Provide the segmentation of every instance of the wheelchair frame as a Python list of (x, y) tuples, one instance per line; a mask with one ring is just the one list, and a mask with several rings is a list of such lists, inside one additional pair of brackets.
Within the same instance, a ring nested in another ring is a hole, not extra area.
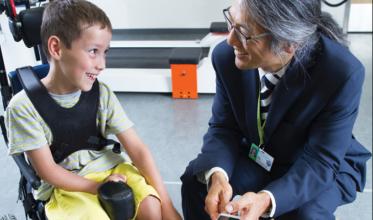
[[(24, 153), (16, 155), (12, 155), (20, 171), (21, 176), (19, 182), (18, 196), (18, 200), (22, 201), (26, 217), (26, 219), (29, 218), (33, 220), (46, 220), (44, 209), (44, 202), (39, 200), (35, 200), (32, 193), (32, 189), (36, 190), (41, 186), (40, 179), (32, 167), (28, 162), (25, 157)], [(9, 81), (13, 82), (11, 88), (8, 83), (6, 74), (3, 67), (3, 61), (4, 60), (0, 59), (0, 72), (1, 93), (3, 100), (3, 106), (5, 111), (9, 102), (13, 95), (14, 95), (22, 89), (19, 84), (17, 88), (18, 79), (14, 71)], [(0, 116), (0, 124), (5, 143), (8, 147), (8, 140), (7, 133), (3, 116)], [(40, 77), (44, 77), (46, 73), (44, 72), (39, 72), (35, 71)], [(41, 70), (45, 71), (48, 66), (43, 64)]]
[[(39, 60), (42, 58), (42, 62), (46, 64), (46, 59), (39, 46), (41, 42), (40, 35), (40, 27), (42, 19), (43, 7), (38, 7), (30, 8), (30, 2), (26, 0), (22, 1), (7, 0), (0, 3), (0, 15), (4, 10), (9, 20), (9, 26), (15, 41), (23, 40), (27, 47), (34, 47), (36, 59)], [(19, 154), (17, 155), (12, 155), (12, 157), (16, 163), (20, 171), (20, 176), (18, 194), (18, 200), (22, 201), (25, 213), (26, 219), (39, 220), (46, 220), (44, 208), (44, 202), (39, 200), (35, 200), (32, 193), (33, 188), (35, 190), (41, 186), (40, 179), (32, 167), (28, 162), (24, 154)], [(0, 46), (0, 85), (4, 111), (5, 111), (11, 98), (22, 89), (15, 73), (13, 78), (7, 75), (2, 53)], [(8, 146), (8, 138), (3, 115), (0, 115), (0, 125), (5, 144)], [(17, 16), (16, 5), (25, 5), (25, 10), (22, 10)], [(41, 76), (45, 76), (46, 74), (39, 71)], [(8, 79), (10, 80), (11, 84), (9, 84)], [(17, 84), (18, 80), (18, 86), (12, 85)], [(41, 0), (41, 2), (46, 0)]]

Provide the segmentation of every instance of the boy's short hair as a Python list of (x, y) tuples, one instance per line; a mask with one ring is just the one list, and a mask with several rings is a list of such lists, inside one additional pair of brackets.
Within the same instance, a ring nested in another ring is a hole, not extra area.
[(48, 51), (48, 39), (54, 35), (58, 37), (67, 48), (70, 48), (72, 42), (80, 37), (82, 30), (96, 24), (101, 25), (101, 28), (108, 28), (109, 31), (112, 31), (111, 23), (104, 11), (92, 3), (84, 0), (54, 0), (49, 3), (44, 10), (41, 28), (41, 37), (42, 47), (47, 57), (50, 58), (50, 55)]

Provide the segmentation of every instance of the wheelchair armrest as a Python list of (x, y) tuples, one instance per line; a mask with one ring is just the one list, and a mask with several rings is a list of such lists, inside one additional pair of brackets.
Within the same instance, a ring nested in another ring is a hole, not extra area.
[(98, 194), (99, 202), (110, 218), (112, 220), (127, 220), (132, 219), (135, 213), (135, 202), (133, 192), (131, 188), (127, 184), (123, 182), (115, 182), (109, 181), (104, 183), (100, 186), (98, 190)]
[[(25, 178), (27, 182), (31, 185), (33, 189), (37, 190), (40, 186), (41, 184), (40, 179), (36, 174), (32, 167), (27, 163), (25, 157), (23, 153), (20, 154), (12, 155), (13, 158), (19, 168), (21, 173)], [(4, 118), (3, 116), (0, 116), (0, 125), (6, 146), (8, 145), (8, 141)]]
[(21, 173), (25, 178), (30, 185), (31, 185), (33, 189), (37, 190), (40, 186), (41, 184), (40, 179), (36, 174), (32, 167), (27, 163), (23, 154), (18, 154), (12, 156), (19, 168)]

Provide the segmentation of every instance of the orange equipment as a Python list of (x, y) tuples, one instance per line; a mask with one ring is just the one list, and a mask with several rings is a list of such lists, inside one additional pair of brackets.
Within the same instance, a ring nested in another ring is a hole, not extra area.
[(194, 99), (198, 98), (197, 85), (197, 66), (201, 58), (202, 54), (202, 48), (175, 48), (172, 53), (170, 57), (171, 74), (172, 84), (172, 98), (178, 98), (187, 99), (189, 98)]

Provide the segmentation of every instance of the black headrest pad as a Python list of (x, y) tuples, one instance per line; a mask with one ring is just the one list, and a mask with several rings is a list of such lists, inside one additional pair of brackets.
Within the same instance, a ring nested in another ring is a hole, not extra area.
[(34, 7), (36, 8), (32, 8), (21, 11), (18, 16), (19, 22), (21, 22), (21, 29), (22, 37), (26, 46), (28, 47), (32, 47), (41, 44), (41, 39), (40, 32), (44, 7)]

